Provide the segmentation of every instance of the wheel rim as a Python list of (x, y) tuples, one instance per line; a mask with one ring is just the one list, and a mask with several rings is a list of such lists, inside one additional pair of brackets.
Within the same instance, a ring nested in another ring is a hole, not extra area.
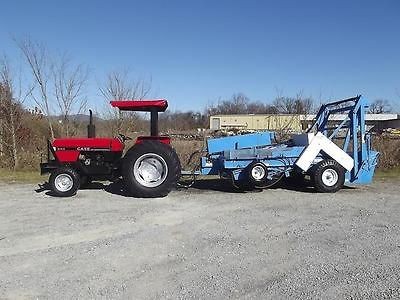
[(338, 173), (333, 169), (326, 169), (322, 174), (322, 182), (327, 186), (334, 186), (338, 181), (338, 177), (339, 179)]
[(263, 180), (266, 174), (265, 168), (263, 166), (257, 165), (251, 169), (251, 175), (254, 180), (259, 181)]
[(152, 153), (148, 153), (139, 157), (135, 162), (133, 171), (135, 179), (139, 183), (143, 186), (152, 188), (161, 185), (165, 180), (168, 174), (168, 168), (167, 164), (164, 159), (160, 156), (156, 154)]
[(68, 174), (60, 174), (58, 175), (57, 175), (54, 182), (55, 184), (56, 189), (61, 192), (66, 192), (72, 189), (73, 185), (73, 177)]

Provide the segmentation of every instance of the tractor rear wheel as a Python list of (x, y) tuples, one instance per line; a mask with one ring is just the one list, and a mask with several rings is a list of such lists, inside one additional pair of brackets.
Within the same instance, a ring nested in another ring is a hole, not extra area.
[(181, 174), (181, 167), (179, 159), (175, 151), (171, 146), (155, 141), (147, 141), (134, 145), (126, 154), (123, 160), (122, 167), (122, 177), (125, 186), (132, 196), (145, 198), (162, 197), (167, 195), (176, 185)]
[(345, 178), (345, 171), (343, 167), (334, 160), (330, 159), (326, 159), (318, 163), (315, 167), (313, 174), (313, 179), (316, 190), (320, 192), (327, 193), (332, 193), (336, 192), (342, 188), (344, 184)]
[(80, 178), (78, 173), (74, 169), (67, 167), (61, 167), (55, 170), (50, 174), (49, 182), (51, 189), (55, 196), (63, 197), (67, 197), (75, 195), (80, 186)]

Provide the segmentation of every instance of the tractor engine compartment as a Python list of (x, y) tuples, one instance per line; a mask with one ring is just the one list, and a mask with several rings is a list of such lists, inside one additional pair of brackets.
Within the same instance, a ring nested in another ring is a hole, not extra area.
[(122, 152), (100, 151), (87, 151), (80, 153), (78, 159), (82, 172), (88, 175), (103, 175), (112, 174), (114, 170), (119, 166), (120, 160), (122, 156)]

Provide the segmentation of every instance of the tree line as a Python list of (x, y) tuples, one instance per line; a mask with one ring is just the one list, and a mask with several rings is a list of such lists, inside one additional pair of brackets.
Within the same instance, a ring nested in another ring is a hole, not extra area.
[[(43, 44), (27, 39), (14, 41), (23, 59), (23, 66), (12, 65), (5, 54), (0, 61), (0, 166), (16, 170), (23, 167), (36, 168), (45, 140), (63, 136), (85, 135), (86, 118), (78, 118), (77, 116), (86, 114), (88, 107), (86, 90), (90, 73), (87, 65), (76, 62), (66, 54), (55, 55)], [(168, 111), (160, 115), (159, 126), (162, 131), (188, 131), (199, 128), (208, 128), (209, 115), (224, 114), (312, 114), (319, 105), (315, 100), (300, 93), (292, 97), (279, 95), (270, 102), (253, 101), (242, 93), (238, 93), (227, 99), (221, 99), (206, 106), (203, 111)], [(151, 79), (133, 78), (127, 70), (110, 71), (99, 85), (98, 89), (104, 100), (104, 108), (97, 113), (97, 130), (101, 136), (114, 136), (118, 133), (127, 134), (146, 130), (148, 121), (144, 117), (133, 112), (123, 112), (109, 107), (108, 102), (115, 99), (145, 99), (151, 95)], [(392, 111), (388, 101), (380, 99), (373, 102), (369, 109), (374, 113), (383, 113)]]

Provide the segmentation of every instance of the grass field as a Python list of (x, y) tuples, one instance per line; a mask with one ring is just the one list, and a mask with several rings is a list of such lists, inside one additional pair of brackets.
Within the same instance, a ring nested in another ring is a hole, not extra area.
[(35, 170), (21, 170), (13, 172), (13, 171), (1, 168), (0, 171), (0, 181), (6, 182), (9, 183), (35, 183), (40, 182), (47, 178), (47, 176), (41, 176), (39, 171)]
[[(6, 169), (0, 168), (0, 181), (11, 183), (38, 183), (48, 179), (48, 175), (40, 175), (39, 171), (31, 170), (22, 170), (14, 172)], [(375, 178), (380, 179), (387, 179), (400, 178), (400, 168), (394, 168), (386, 170), (377, 170), (375, 174)]]
[(383, 170), (380, 170), (378, 169), (375, 174), (375, 177), (378, 178), (382, 179), (387, 178), (399, 178), (400, 176), (400, 167), (396, 167), (396, 168), (387, 169)]

